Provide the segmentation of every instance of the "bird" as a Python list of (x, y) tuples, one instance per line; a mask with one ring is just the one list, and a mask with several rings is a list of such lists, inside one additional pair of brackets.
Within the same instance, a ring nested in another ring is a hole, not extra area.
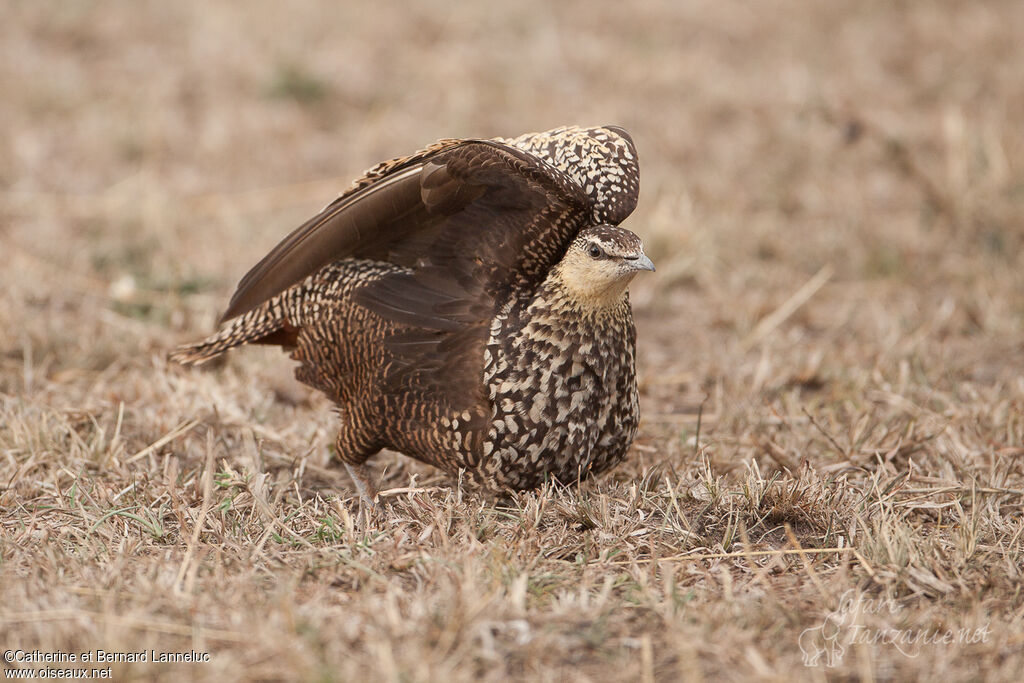
[(445, 138), (415, 153), (375, 165), (323, 210), (288, 235), (242, 278), (213, 336), (173, 350), (170, 360), (187, 365), (201, 364), (243, 344), (280, 345), (296, 361), (295, 378), (329, 396), (340, 418), (335, 450), (363, 502), (373, 508), (377, 493), (366, 461), (385, 447), (436, 467), (472, 486), (503, 493), (535, 489), (548, 480), (572, 485), (622, 463), (638, 429), (639, 413), (636, 368), (636, 334), (627, 288), (636, 274), (656, 270), (638, 235), (620, 225), (635, 209), (640, 191), (636, 145), (623, 127), (566, 126), (511, 138)]

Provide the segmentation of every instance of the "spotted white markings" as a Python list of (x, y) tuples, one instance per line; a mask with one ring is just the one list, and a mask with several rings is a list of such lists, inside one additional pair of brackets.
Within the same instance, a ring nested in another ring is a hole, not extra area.
[(616, 225), (626, 218), (635, 208), (639, 193), (639, 167), (635, 147), (625, 131), (617, 128), (565, 126), (544, 132), (525, 134), (515, 138), (495, 138), (496, 141), (516, 147), (541, 159), (571, 179), (584, 190), (593, 203), (593, 219), (595, 224), (608, 223)]
[(483, 448), (483, 457), (475, 476), (491, 488), (531, 489), (550, 477), (566, 483), (607, 469), (621, 461), (634, 437), (639, 417), (634, 362), (635, 332), (627, 296), (623, 295), (606, 309), (581, 305), (556, 268), (540, 287), (535, 298), (523, 306), (512, 306), (495, 320), (485, 354), (484, 381), (493, 410)]

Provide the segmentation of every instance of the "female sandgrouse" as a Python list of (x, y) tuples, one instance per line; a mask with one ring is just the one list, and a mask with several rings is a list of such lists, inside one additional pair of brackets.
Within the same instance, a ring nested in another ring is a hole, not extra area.
[(326, 393), (337, 405), (341, 419), (336, 450), (366, 502), (374, 497), (364, 462), (382, 448), (390, 448), (494, 490), (532, 489), (548, 478), (571, 483), (614, 466), (623, 459), (638, 427), (634, 326), (626, 287), (639, 270), (655, 270), (636, 234), (616, 226), (631, 213), (637, 203), (639, 174), (635, 146), (626, 131), (615, 126), (586, 128), (572, 126), (510, 139), (445, 139), (417, 153), (377, 165), (325, 209), (285, 238), (242, 279), (221, 322), (230, 321), (217, 335), (172, 352), (172, 360), (197, 365), (243, 343), (280, 344), (298, 361), (297, 379)]

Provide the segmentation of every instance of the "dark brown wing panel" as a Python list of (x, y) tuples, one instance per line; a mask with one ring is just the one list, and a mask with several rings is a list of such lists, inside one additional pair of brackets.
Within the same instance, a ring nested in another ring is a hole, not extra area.
[(482, 401), (483, 351), (497, 307), (511, 297), (531, 292), (558, 260), (577, 233), (590, 221), (591, 208), (581, 188), (522, 152), (489, 142), (471, 142), (444, 155), (442, 166), (432, 170), (436, 181), (474, 198), (454, 213), (449, 213), (396, 249), (397, 262), (414, 267), (411, 273), (390, 275), (365, 287), (355, 295), (358, 302), (379, 315), (410, 327), (387, 341), (396, 361), (390, 380), (396, 385), (414, 383), (417, 387), (446, 398), (454, 410), (465, 409)]
[[(287, 237), (244, 276), (221, 321), (245, 313), (334, 260), (352, 256), (385, 260), (412, 266), (434, 238), (430, 230), (441, 217), (454, 215), (476, 198), (482, 188), (488, 189), (490, 207), (514, 208), (527, 200), (520, 190), (529, 181), (576, 206), (589, 202), (592, 221), (617, 223), (624, 219), (636, 204), (639, 177), (635, 147), (627, 132), (616, 126), (585, 128), (569, 126), (549, 131), (490, 141), (442, 140), (410, 156), (383, 162), (365, 173), (342, 196)], [(532, 230), (520, 243), (530, 245), (538, 235)]]
[[(335, 260), (349, 256), (387, 259), (387, 245), (403, 241), (403, 237), (424, 227), (423, 205), (419, 201), (420, 188), (419, 172), (431, 157), (462, 144), (461, 140), (445, 139), (411, 155), (383, 162), (368, 171), (331, 204), (287, 236), (242, 278), (220, 322), (241, 315)], [(449, 201), (466, 200), (460, 197), (449, 197)]]
[(411, 268), (411, 273), (389, 275), (366, 286), (355, 297), (358, 303), (405, 328), (386, 341), (395, 359), (389, 379), (393, 384), (433, 392), (457, 410), (481, 406), (483, 349), (496, 308), (510, 297), (531, 292), (560, 258), (576, 234), (592, 220), (591, 198), (570, 177), (524, 150), (493, 141), (446, 141), (429, 151), (395, 162), (340, 198), (284, 239), (242, 279), (223, 319), (239, 316), (335, 260), (350, 257), (384, 260)]
[(339, 200), (291, 233), (242, 278), (221, 321), (241, 315), (335, 260), (361, 252), (376, 255), (391, 240), (401, 239), (403, 231), (413, 229), (427, 220), (426, 210), (420, 201), (420, 166), (415, 166), (387, 178), (351, 196)]

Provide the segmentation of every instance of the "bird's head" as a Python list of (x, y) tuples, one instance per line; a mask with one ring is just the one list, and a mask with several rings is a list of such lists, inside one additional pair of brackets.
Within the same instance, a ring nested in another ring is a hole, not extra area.
[(620, 302), (629, 283), (639, 271), (655, 271), (654, 263), (644, 254), (642, 242), (636, 234), (623, 228), (606, 225), (600, 225), (583, 230), (572, 243), (556, 269), (554, 274), (570, 296), (582, 305), (606, 307)]

